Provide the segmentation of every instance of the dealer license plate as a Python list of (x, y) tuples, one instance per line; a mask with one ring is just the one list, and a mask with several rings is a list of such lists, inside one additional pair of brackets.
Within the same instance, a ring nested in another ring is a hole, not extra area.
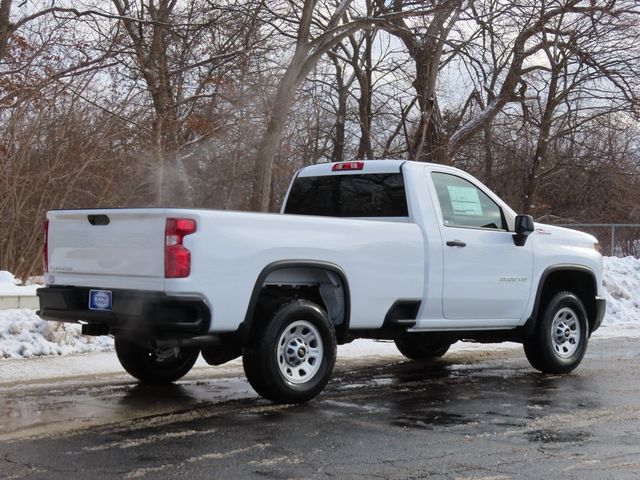
[(108, 311), (112, 310), (112, 292), (108, 290), (89, 290), (89, 304), (88, 306), (90, 310), (95, 310)]

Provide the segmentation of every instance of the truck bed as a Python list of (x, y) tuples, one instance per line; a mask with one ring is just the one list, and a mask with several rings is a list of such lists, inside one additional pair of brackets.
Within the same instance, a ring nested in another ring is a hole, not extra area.
[[(234, 331), (244, 319), (256, 281), (264, 269), (275, 262), (303, 260), (334, 264), (343, 270), (350, 290), (351, 308), (350, 328), (380, 328), (387, 313), (397, 299), (420, 301), (423, 295), (424, 277), (424, 241), (420, 228), (412, 222), (379, 221), (307, 216), (185, 209), (100, 209), (96, 210), (65, 210), (48, 212), (49, 236), (48, 242), (49, 272), (44, 279), (51, 285), (65, 285), (111, 289), (137, 289), (200, 297), (207, 303), (212, 315), (210, 332)], [(184, 237), (184, 245), (191, 253), (191, 274), (185, 278), (164, 278), (164, 231), (166, 218), (190, 218), (197, 222), (197, 232)]]

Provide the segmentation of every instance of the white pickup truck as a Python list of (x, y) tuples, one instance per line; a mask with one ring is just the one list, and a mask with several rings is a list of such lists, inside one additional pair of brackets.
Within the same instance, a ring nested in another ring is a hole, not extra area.
[(114, 335), (117, 355), (124, 368), (140, 381), (160, 383), (178, 380), (191, 369), (200, 352), (209, 364), (217, 365), (242, 355), (246, 378), (260, 395), (280, 403), (304, 402), (319, 394), (330, 379), (336, 358), (336, 346), (358, 338), (393, 339), (402, 354), (417, 361), (440, 357), (458, 340), (521, 342), (531, 366), (543, 372), (566, 373), (579, 366), (591, 335), (601, 324), (605, 308), (601, 285), (602, 259), (596, 238), (584, 233), (535, 223), (529, 215), (518, 215), (478, 180), (464, 172), (447, 166), (396, 160), (376, 160), (314, 165), (300, 170), (293, 179), (280, 214), (270, 214), (172, 208), (134, 209), (62, 210), (48, 212), (45, 227), (45, 288), (38, 289), (42, 319), (81, 323), (85, 335)]

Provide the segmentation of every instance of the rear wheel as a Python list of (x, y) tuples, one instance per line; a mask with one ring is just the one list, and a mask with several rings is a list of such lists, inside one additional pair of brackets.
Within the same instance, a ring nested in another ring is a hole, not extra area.
[(296, 300), (286, 304), (276, 311), (269, 322), (253, 335), (251, 340), (243, 352), (243, 366), (248, 380), (257, 393), (266, 398), (279, 403), (303, 403), (317, 396), (323, 389), (330, 379), (336, 358), (336, 340), (334, 327), (323, 310), (317, 304), (304, 300)]
[(115, 337), (115, 349), (119, 360), (124, 369), (132, 376), (143, 382), (157, 384), (168, 383), (178, 380), (189, 372), (197, 360), (199, 353), (199, 348), (171, 347), (153, 349), (139, 344), (123, 337)]
[(587, 347), (589, 328), (586, 311), (580, 299), (571, 292), (559, 292), (550, 300), (545, 308), (543, 315), (538, 321), (534, 335), (524, 343), (524, 350), (528, 360), (533, 367), (544, 373), (567, 373), (575, 369), (581, 362)]
[(395, 340), (396, 347), (407, 358), (418, 361), (438, 358), (443, 356), (447, 352), (452, 343), (440, 339), (426, 338), (424, 336), (413, 334)]

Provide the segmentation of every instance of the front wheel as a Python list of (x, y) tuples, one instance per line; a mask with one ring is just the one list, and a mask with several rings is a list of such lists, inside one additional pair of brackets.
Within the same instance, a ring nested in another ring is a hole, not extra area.
[(317, 396), (323, 389), (330, 379), (336, 358), (336, 339), (334, 327), (323, 310), (317, 304), (304, 300), (294, 300), (284, 305), (272, 316), (271, 320), (252, 335), (252, 339), (243, 351), (243, 364), (246, 376), (250, 384), (260, 395), (277, 403), (303, 403)]
[(589, 328), (586, 311), (580, 299), (571, 292), (558, 292), (548, 303), (532, 337), (524, 342), (524, 350), (528, 360), (533, 367), (544, 373), (568, 373), (575, 369), (581, 362), (586, 351), (589, 334)]
[(168, 383), (178, 380), (189, 372), (197, 360), (199, 353), (199, 348), (172, 347), (153, 349), (122, 337), (115, 337), (115, 350), (121, 364), (128, 373), (142, 382), (157, 384)]

